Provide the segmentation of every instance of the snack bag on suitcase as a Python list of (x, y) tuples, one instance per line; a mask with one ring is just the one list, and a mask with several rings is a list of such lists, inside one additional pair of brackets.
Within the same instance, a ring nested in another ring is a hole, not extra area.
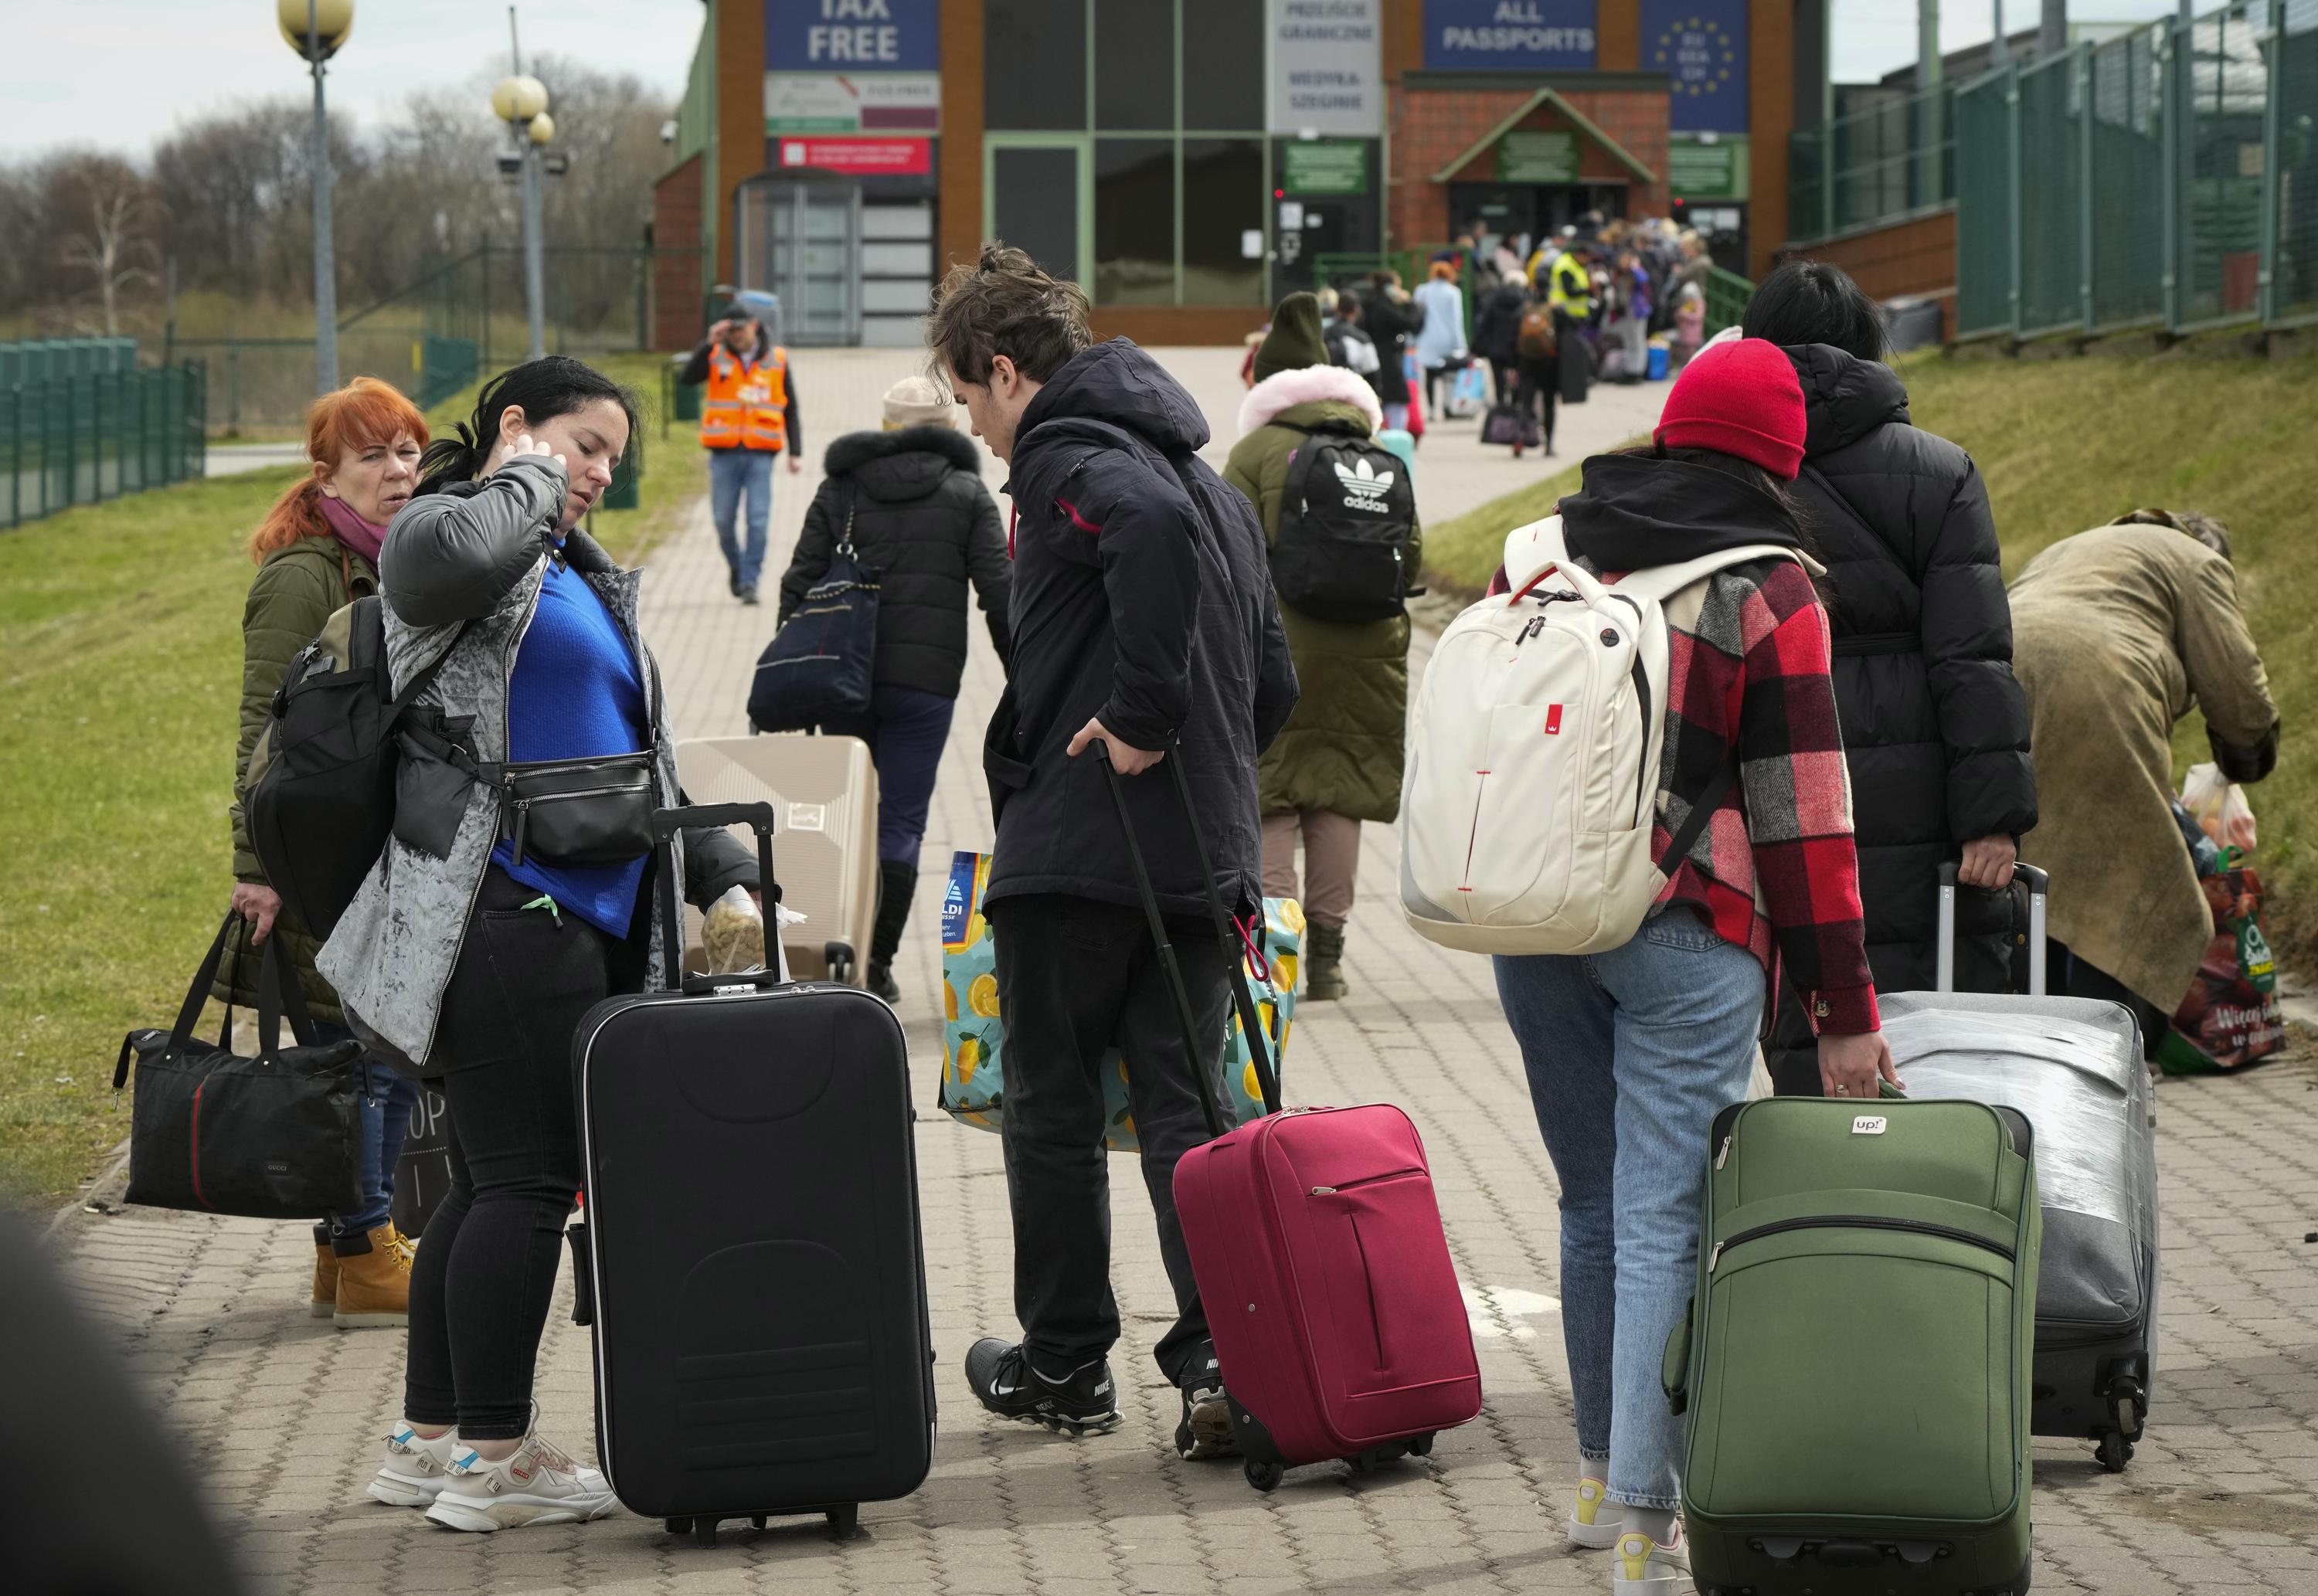
[[(1287, 1466), (1341, 1457), (1361, 1468), (1400, 1456), (1429, 1454), (1435, 1433), (1477, 1417), (1482, 1394), (1469, 1323), (1419, 1139), (1405, 1112), (1386, 1104), (1281, 1114), (1267, 1050), (1259, 1042), (1249, 1057), (1266, 1113), (1227, 1130), (1213, 1082), (1201, 1071), (1197, 1086), (1214, 1138), (1178, 1161), (1173, 1185), (1178, 1214), (1218, 1358), (1246, 1479), (1262, 1492), (1277, 1487)], [(1196, 1022), (1107, 747), (1096, 743), (1144, 905), (1192, 1057), (1201, 1054)], [(1233, 937), (1195, 815), (1179, 749), (1166, 759), (1191, 834), (1217, 936), (1230, 947)], [(1245, 985), (1235, 982), (1235, 998), (1247, 1034), (1262, 1035)]]
[[(624, 1506), (712, 1546), (721, 1519), (824, 1514), (840, 1537), (851, 1532), (860, 1502), (906, 1496), (926, 1479), (933, 1456), (934, 1393), (905, 1044), (893, 1009), (859, 987), (785, 982), (776, 972), (684, 975), (674, 872), (662, 856), (659, 907), (674, 990), (608, 999), (583, 1019), (572, 1043), (585, 1176), (585, 1225), (571, 1227), (585, 1309), (594, 1324), (598, 1452), (608, 1481)], [(772, 806), (758, 803), (660, 811), (655, 826), (664, 843), (678, 828), (747, 823), (757, 830), (763, 880), (771, 883)]]
[(1685, 1415), (1682, 1510), (1699, 1592), (1810, 1592), (1818, 1596), (1954, 1595), (2027, 1590), (2031, 1544), (2031, 1366), (2040, 1223), (2029, 1123), (2016, 1114), (1974, 1103), (1781, 1098), (1731, 1106), (1716, 1117), (1694, 1297), (1666, 1348), (1664, 1382), (1674, 1411)]
[[(944, 992), (944, 1056), (939, 1098), (941, 1109), (961, 1123), (993, 1132), (1002, 1130), (1004, 1093), (1004, 1031), (995, 971), (995, 934), (981, 910), (993, 856), (960, 851), (955, 854), (942, 913)], [(1242, 968), (1275, 1068), (1283, 1058), (1295, 1001), (1295, 988), (1305, 919), (1299, 906), (1290, 898), (1264, 901), (1265, 929), (1260, 949), (1250, 950)], [(1263, 1110), (1244, 1021), (1235, 1010), (1226, 1049), (1224, 1075), (1228, 1112), (1234, 1123), (1244, 1123)], [(1135, 1153), (1140, 1147), (1128, 1101), (1127, 1059), (1116, 1046), (1106, 1051), (1100, 1067), (1105, 1094), (1107, 1150)]]
[(2124, 1469), (2147, 1420), (2153, 1372), (2160, 1214), (2152, 1102), (2137, 1018), (2123, 1003), (2047, 996), (2044, 955), (2047, 877), (2031, 865), (2017, 867), (2029, 892), (2029, 996), (1953, 993), (1954, 867), (1941, 874), (1939, 991), (1891, 994), (1881, 1000), (1884, 1033), (1912, 1098), (1965, 1098), (2018, 1111), (2036, 1126), (2035, 1158), (2044, 1216), (2044, 1247), (2036, 1305), (2034, 1433), (2097, 1441), (2098, 1460), (2112, 1472)]

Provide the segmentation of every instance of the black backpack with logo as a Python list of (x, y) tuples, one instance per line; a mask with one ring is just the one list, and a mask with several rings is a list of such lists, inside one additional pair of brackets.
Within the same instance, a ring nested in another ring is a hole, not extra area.
[(1291, 459), (1286, 489), (1269, 560), (1280, 601), (1317, 619), (1353, 623), (1386, 619), (1401, 614), (1415, 573), (1406, 568), (1415, 526), (1414, 494), (1407, 470), (1399, 458), (1355, 431), (1296, 428), (1308, 436)]
[(391, 691), (379, 597), (361, 597), (332, 615), (319, 634), (293, 658), (273, 700), (271, 719), (253, 753), (245, 802), (251, 840), (270, 885), (281, 896), (285, 912), (316, 938), (328, 938), (394, 831), (402, 752), (398, 738), (410, 706), (431, 685), (451, 649), (415, 677), (399, 696)]

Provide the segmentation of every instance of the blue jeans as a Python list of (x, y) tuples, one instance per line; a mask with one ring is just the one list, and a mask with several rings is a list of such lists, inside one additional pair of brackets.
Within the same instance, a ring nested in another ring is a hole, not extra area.
[[(759, 584), (766, 552), (775, 455), (772, 452), (741, 447), (710, 450), (711, 508), (720, 543), (734, 580), (744, 587)], [(746, 546), (736, 536), (736, 522), (744, 490), (747, 503)]]
[(916, 688), (882, 684), (874, 687), (870, 713), (863, 719), (824, 724), (824, 732), (858, 737), (869, 744), (879, 783), (878, 856), (881, 862), (896, 862), (916, 868), (939, 766), (954, 715), (955, 700)]
[[(373, 1059), (366, 1063), (366, 1086), (358, 1102), (362, 1137), (362, 1208), (355, 1213), (327, 1216), (333, 1236), (352, 1238), (385, 1224), (389, 1219), (397, 1164), (418, 1101), (417, 1084)], [(317, 1022), (317, 1040), (324, 1043), (352, 1039), (353, 1033), (346, 1027)]]
[(1669, 1413), (1659, 1380), (1664, 1346), (1692, 1295), (1712, 1122), (1720, 1109), (1746, 1098), (1766, 989), (1762, 967), (1749, 952), (1722, 941), (1693, 912), (1677, 907), (1651, 920), (1624, 947), (1588, 956), (1497, 957), (1494, 962), (1502, 1003), (1523, 1053), (1537, 1118), (1560, 1186), (1562, 1314), (1581, 1455), (1602, 1470), (1612, 1500), (1645, 1509), (1678, 1509), (1681, 1422)]

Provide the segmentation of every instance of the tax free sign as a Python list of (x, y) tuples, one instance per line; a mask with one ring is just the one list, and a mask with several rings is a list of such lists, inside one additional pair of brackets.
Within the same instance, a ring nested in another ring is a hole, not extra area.
[(1520, 71), (1528, 70), (1592, 70), (1595, 66), (1595, 0), (1424, 0), (1424, 67), (1437, 70)]
[(765, 0), (767, 70), (785, 73), (937, 72), (939, 67), (939, 0)]

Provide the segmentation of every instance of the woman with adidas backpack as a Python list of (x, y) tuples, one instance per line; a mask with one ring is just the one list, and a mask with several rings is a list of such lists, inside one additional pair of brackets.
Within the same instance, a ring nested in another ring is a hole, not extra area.
[(1443, 945), (1495, 954), (1500, 999), (1522, 1050), (1539, 1123), (1560, 1184), (1562, 1311), (1581, 1455), (1568, 1533), (1576, 1546), (1617, 1549), (1613, 1591), (1668, 1596), (1692, 1589), (1678, 1520), (1680, 1429), (1660, 1389), (1661, 1354), (1691, 1293), (1712, 1120), (1747, 1094), (1772, 969), (1806, 995), (1828, 1095), (1871, 1098), (1893, 1073), (1864, 949), (1848, 786), (1829, 674), (1829, 630), (1807, 542), (1787, 492), (1804, 452), (1804, 405), (1793, 366), (1775, 345), (1743, 339), (1707, 348), (1676, 382), (1650, 446), (1594, 457), (1557, 516), (1510, 533), (1501, 581), (1444, 632), (1429, 667), (1414, 722), (1404, 824), (1404, 903), (1414, 928)]
[[(1403, 603), (1421, 560), (1422, 543), (1406, 467), (1371, 441), (1383, 416), (1375, 390), (1353, 371), (1330, 364), (1315, 296), (1299, 291), (1282, 300), (1253, 363), (1258, 381), (1240, 407), (1241, 435), (1222, 475), (1254, 505), (1271, 547), (1275, 586), (1302, 695), (1283, 729), (1260, 759), (1265, 895), (1299, 898), (1308, 926), (1305, 996), (1315, 1000), (1342, 998), (1344, 928), (1352, 906), (1362, 821), (1391, 822), (1398, 813), (1405, 737), (1410, 626)], [(1344, 557), (1336, 538), (1372, 533), (1368, 564)], [(1296, 856), (1301, 840), (1304, 888), (1298, 894)]]

